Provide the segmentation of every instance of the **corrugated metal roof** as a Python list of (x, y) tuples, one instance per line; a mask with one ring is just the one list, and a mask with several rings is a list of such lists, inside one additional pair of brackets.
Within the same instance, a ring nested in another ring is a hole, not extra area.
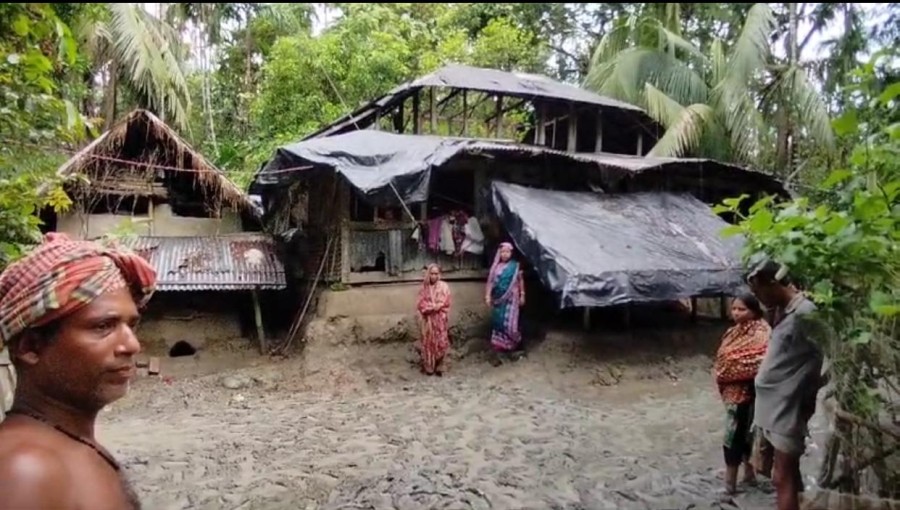
[(630, 115), (639, 115), (641, 122), (649, 125), (655, 122), (642, 108), (628, 103), (600, 95), (585, 89), (563, 83), (541, 75), (518, 73), (454, 64), (450, 64), (429, 74), (400, 85), (389, 92), (367, 103), (303, 138), (302, 141), (336, 134), (365, 127), (374, 122), (380, 112), (391, 108), (424, 87), (444, 87), (473, 90), (504, 95), (526, 99), (556, 100), (595, 105), (624, 112)]
[(644, 112), (641, 108), (618, 100), (602, 96), (591, 91), (554, 80), (546, 76), (534, 74), (512, 72), (455, 64), (450, 64), (393, 90), (394, 94), (408, 89), (426, 86), (433, 86), (477, 90), (525, 98), (540, 98), (570, 101)]
[(164, 237), (150, 236), (141, 236), (124, 240), (123, 243), (149, 261), (157, 271), (159, 291), (235, 290), (264, 289), (286, 289), (285, 267), (277, 255), (275, 241), (269, 236), (252, 232), (219, 236)]

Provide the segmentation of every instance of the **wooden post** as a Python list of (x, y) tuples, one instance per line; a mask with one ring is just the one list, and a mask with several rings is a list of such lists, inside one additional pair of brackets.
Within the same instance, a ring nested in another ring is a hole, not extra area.
[(420, 108), (421, 100), (421, 89), (416, 91), (413, 97), (413, 130), (414, 134), (421, 134), (421, 106)]
[(698, 301), (697, 297), (691, 297), (691, 322), (696, 324), (698, 317)]
[(596, 136), (595, 153), (601, 153), (603, 145), (602, 143), (603, 133), (602, 111), (598, 110), (596, 120)]
[(436, 116), (435, 93), (435, 88), (431, 86), (429, 95), (430, 105), (430, 135), (437, 135), (436, 128)]
[(584, 307), (583, 312), (583, 327), (585, 331), (590, 331), (591, 327), (591, 307)]
[(567, 125), (568, 129), (567, 138), (567, 152), (576, 152), (577, 146), (577, 112), (574, 104), (569, 106), (569, 112)]
[(639, 133), (638, 135), (637, 142), (637, 149), (636, 154), (639, 156), (643, 156), (643, 133)]
[[(155, 225), (155, 218), (154, 209), (155, 205), (152, 199), (148, 201), (148, 207), (149, 231), (149, 235), (151, 236), (155, 235), (156, 230)], [(221, 227), (221, 220), (219, 223)]]
[(534, 145), (545, 145), (545, 109), (543, 103), (539, 103), (536, 109), (537, 117), (535, 127)]
[(405, 100), (400, 102), (397, 108), (394, 118), (394, 131), (399, 134), (404, 134), (404, 112)]
[(260, 352), (264, 356), (268, 351), (262, 319), (261, 308), (258, 295), (258, 291), (255, 287), (251, 292), (252, 294), (254, 309), (255, 320), (259, 342)]
[(464, 137), (468, 135), (468, 130), (467, 132), (468, 124), (468, 101), (467, 90), (462, 91), (462, 109), (463, 107), (462, 116), (462, 136)]
[(503, 111), (502, 107), (503, 103), (503, 95), (498, 95), (496, 105), (496, 138), (500, 139), (502, 134), (502, 123)]

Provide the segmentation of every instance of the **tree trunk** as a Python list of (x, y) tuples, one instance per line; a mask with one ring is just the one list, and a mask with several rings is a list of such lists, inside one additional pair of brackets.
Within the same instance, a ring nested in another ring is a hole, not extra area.
[[(794, 127), (792, 106), (788, 95), (782, 94), (779, 110), (777, 114), (776, 170), (781, 177), (792, 174), (794, 146), (793, 141)], [(785, 51), (788, 61), (786, 69), (790, 70), (799, 65), (799, 43), (798, 39), (799, 25), (799, 20), (796, 3), (787, 3), (789, 22), (788, 33), (785, 39)], [(784, 87), (789, 90), (792, 84), (783, 83)]]
[(208, 44), (210, 36), (209, 33), (210, 28), (208, 23), (204, 4), (202, 4), (200, 13), (201, 17), (201, 22), (205, 28), (204, 34), (199, 31), (197, 36), (198, 40), (199, 55), (202, 78), (202, 84), (201, 82), (203, 107), (208, 121), (208, 133), (212, 146), (214, 155), (217, 159), (219, 154), (215, 132), (215, 123), (211, 105), (211, 89), (209, 83)]
[(104, 116), (104, 131), (109, 130), (115, 121), (117, 111), (116, 111), (119, 64), (117, 59), (113, 57), (109, 64), (108, 75), (104, 97), (104, 106), (103, 110)]
[(249, 98), (252, 97), (253, 81), (252, 58), (253, 54), (252, 50), (253, 42), (250, 26), (251, 14), (249, 8), (246, 13), (245, 29), (245, 37), (244, 41), (245, 47), (245, 60), (244, 93), (239, 99), (238, 103), (240, 124), (239, 128), (241, 133), (245, 134), (248, 127), (249, 111)]

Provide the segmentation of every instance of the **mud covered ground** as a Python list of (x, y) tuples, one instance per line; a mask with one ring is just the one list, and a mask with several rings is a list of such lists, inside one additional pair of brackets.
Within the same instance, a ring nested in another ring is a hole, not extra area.
[(122, 460), (147, 509), (634, 509), (773, 508), (769, 484), (742, 493), (733, 502), (721, 502), (721, 405), (710, 377), (711, 357), (721, 326), (690, 329), (674, 336), (632, 335), (588, 339), (578, 334), (551, 334), (530, 349), (527, 359), (494, 368), (478, 348), (462, 347), (444, 378), (426, 378), (418, 373), (410, 345), (375, 345), (321, 349), (309, 345), (304, 355), (281, 361), (256, 361), (252, 355), (232, 355), (230, 363), (217, 363), (228, 356), (203, 352), (194, 360), (163, 360), (163, 377), (136, 380), (131, 393), (102, 416), (98, 435)]

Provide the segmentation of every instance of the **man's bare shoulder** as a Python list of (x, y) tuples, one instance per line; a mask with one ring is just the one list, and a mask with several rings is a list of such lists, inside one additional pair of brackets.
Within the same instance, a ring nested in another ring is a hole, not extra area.
[(0, 508), (14, 508), (23, 510), (45, 508), (69, 508), (73, 502), (68, 497), (71, 483), (68, 470), (60, 453), (54, 449), (54, 441), (47, 442), (41, 441), (44, 437), (42, 433), (29, 434), (26, 428), (13, 423), (4, 423), (0, 431)]

